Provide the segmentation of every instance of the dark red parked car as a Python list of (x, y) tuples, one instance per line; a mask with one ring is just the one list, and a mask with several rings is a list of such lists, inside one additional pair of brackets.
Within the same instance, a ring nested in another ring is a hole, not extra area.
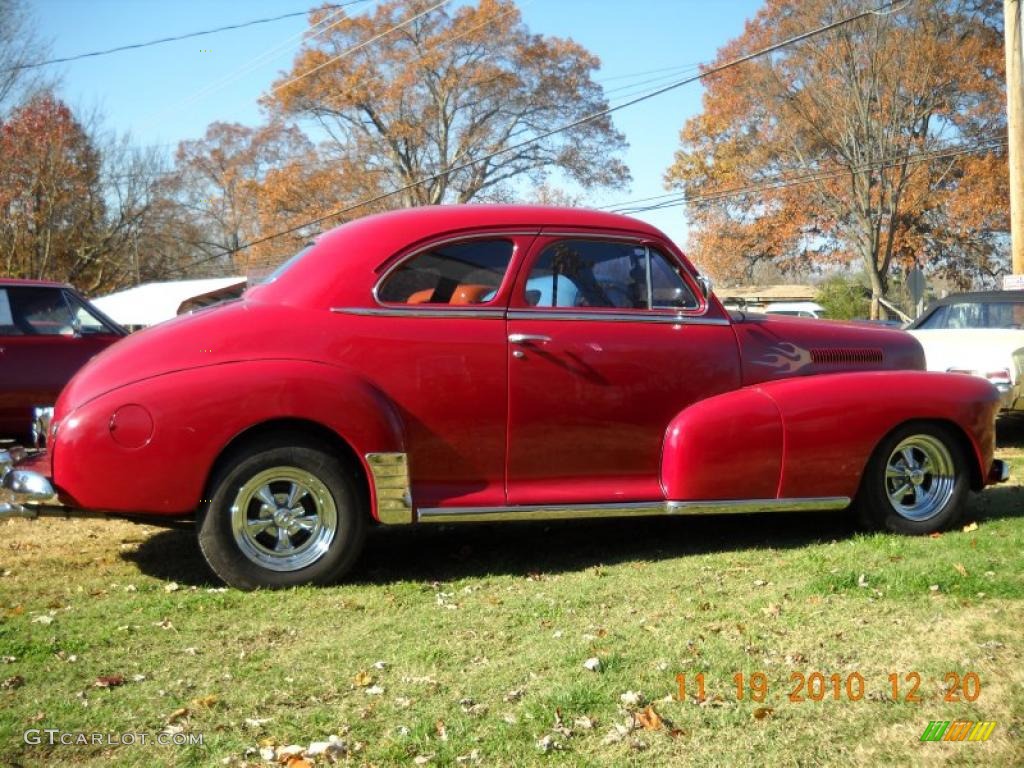
[[(0, 283), (0, 438), (26, 439), (32, 434), (37, 408), (42, 411), (39, 415), (45, 421), (62, 388), (90, 358), (125, 335), (126, 331), (91, 305), (85, 298), (69, 285), (43, 281), (3, 279)], [(41, 427), (41, 435), (45, 435), (45, 427)]]

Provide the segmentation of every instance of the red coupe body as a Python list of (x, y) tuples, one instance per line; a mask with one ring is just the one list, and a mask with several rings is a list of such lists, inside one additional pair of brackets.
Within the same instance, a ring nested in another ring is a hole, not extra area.
[(89, 362), (57, 401), (50, 452), (53, 482), (63, 501), (73, 506), (131, 514), (189, 516), (207, 500), (218, 464), (238, 445), (268, 431), (294, 429), (321, 436), (357, 467), (373, 519), (389, 523), (552, 516), (847, 506), (871, 456), (885, 436), (907, 421), (926, 420), (944, 425), (961, 440), (976, 490), (988, 481), (993, 460), (997, 391), (974, 377), (926, 373), (920, 344), (903, 331), (832, 322), (728, 313), (702, 285), (686, 257), (655, 228), (621, 216), (587, 211), (511, 206), (461, 206), (416, 209), (360, 219), (330, 232), (266, 283), (250, 289), (241, 300), (185, 316), (136, 334)]

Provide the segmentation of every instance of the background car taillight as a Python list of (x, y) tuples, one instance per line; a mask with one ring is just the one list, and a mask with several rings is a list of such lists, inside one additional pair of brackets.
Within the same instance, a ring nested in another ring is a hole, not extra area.
[(1009, 368), (1002, 369), (986, 372), (985, 377), (995, 385), (1004, 384), (1009, 385), (1012, 381), (1011, 372)]

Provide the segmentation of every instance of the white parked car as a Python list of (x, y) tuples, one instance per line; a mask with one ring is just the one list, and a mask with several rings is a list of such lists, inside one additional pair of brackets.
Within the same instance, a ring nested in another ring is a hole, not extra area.
[(818, 303), (807, 301), (799, 301), (795, 302), (779, 302), (769, 303), (763, 310), (765, 314), (773, 314), (794, 316), (819, 319), (825, 316), (825, 308)]
[(932, 305), (925, 314), (909, 327), (908, 331), (918, 339), (924, 348), (928, 370), (968, 373), (988, 379), (1001, 391), (1004, 410), (1024, 412), (1024, 291), (994, 291), (986, 292), (953, 294)]

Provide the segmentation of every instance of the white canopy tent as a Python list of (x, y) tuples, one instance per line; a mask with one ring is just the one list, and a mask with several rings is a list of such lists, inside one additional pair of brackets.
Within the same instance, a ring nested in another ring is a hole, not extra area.
[(184, 303), (207, 294), (237, 288), (240, 294), (247, 282), (245, 276), (148, 283), (91, 300), (95, 306), (123, 326), (147, 327), (175, 317)]

